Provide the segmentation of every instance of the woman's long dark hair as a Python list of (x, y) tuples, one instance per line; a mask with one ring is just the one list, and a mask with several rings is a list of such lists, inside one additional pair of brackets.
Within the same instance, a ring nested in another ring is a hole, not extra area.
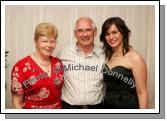
[(100, 40), (103, 44), (103, 47), (106, 59), (108, 59), (108, 60), (112, 57), (113, 51), (112, 52), (112, 47), (109, 45), (108, 44), (105, 38), (106, 34), (108, 30), (113, 24), (116, 25), (116, 26), (121, 34), (122, 34), (123, 38), (123, 55), (127, 53), (129, 51), (129, 47), (132, 47), (129, 44), (129, 40), (130, 32), (131, 32), (128, 28), (125, 23), (121, 18), (117, 17), (113, 17), (109, 18), (104, 22), (102, 26), (102, 30), (100, 36)]

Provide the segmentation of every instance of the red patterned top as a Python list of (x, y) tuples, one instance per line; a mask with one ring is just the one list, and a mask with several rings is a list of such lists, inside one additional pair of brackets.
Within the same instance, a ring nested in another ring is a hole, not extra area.
[(33, 108), (52, 109), (58, 109), (62, 108), (61, 103), (61, 92), (62, 86), (64, 82), (63, 75), (63, 66), (59, 59), (56, 58), (51, 56), (50, 58), (51, 60), (51, 77), (49, 77), (47, 72), (44, 72), (30, 56), (28, 56), (17, 62), (13, 68), (11, 78), (12, 82), (11, 83), (11, 92), (14, 94), (24, 95), (24, 99), (23, 99), (25, 103), (25, 107), (23, 107), (29, 109)]

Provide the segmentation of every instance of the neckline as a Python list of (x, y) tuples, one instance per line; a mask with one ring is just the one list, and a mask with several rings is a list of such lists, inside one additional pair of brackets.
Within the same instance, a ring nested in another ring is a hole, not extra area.
[(47, 64), (42, 64), (39, 58), (37, 58), (36, 53), (33, 53), (34, 56), (36, 61), (41, 65), (46, 67), (49, 66), (50, 66), (51, 62), (50, 57), (49, 59), (49, 63)]
[(110, 70), (112, 70), (116, 68), (120, 67), (126, 70), (131, 71), (132, 71), (132, 70), (122, 65), (118, 65), (113, 67), (110, 69), (108, 65), (106, 63), (107, 68)]
[[(30, 55), (28, 57), (30, 58), (31, 62), (33, 62), (36, 67), (40, 69), (40, 72), (45, 73), (48, 73), (44, 71), (35, 61), (35, 59), (34, 61)], [(48, 74), (47, 75), (47, 77), (51, 78), (52, 76), (52, 59), (50, 63), (51, 65), (50, 64), (51, 68), (50, 72), (51, 71), (50, 77)], [(50, 58), (51, 60), (51, 57)]]
[[(91, 57), (94, 53), (98, 58), (100, 53), (100, 52), (97, 45), (95, 44), (94, 43), (92, 51), (88, 54), (88, 56), (91, 55)], [(83, 52), (79, 49), (81, 48), (78, 48), (76, 44), (73, 46), (76, 50), (76, 52), (81, 52), (79, 53)]]

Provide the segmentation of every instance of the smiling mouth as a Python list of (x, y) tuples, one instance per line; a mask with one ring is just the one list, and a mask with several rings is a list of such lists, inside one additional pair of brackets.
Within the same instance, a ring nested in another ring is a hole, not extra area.
[(90, 39), (90, 37), (83, 37), (85, 38), (81, 38), (81, 40), (85, 41), (89, 41)]
[(44, 50), (47, 52), (52, 52), (52, 49), (48, 49), (50, 50)]
[(115, 44), (117, 42), (114, 40), (109, 42), (111, 44)]

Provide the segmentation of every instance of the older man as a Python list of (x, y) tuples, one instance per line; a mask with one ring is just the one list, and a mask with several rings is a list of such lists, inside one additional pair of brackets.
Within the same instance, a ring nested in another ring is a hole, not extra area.
[(64, 50), (62, 52), (59, 57), (61, 59), (64, 66), (65, 75), (64, 76), (65, 82), (62, 91), (62, 104), (63, 108), (67, 109), (76, 109), (89, 108), (93, 109), (102, 108), (102, 101), (104, 94), (104, 87), (103, 82), (102, 80), (103, 76), (101, 72), (102, 66), (104, 62), (104, 57), (103, 55), (100, 47), (94, 44), (94, 39), (97, 33), (97, 31), (96, 27), (94, 23), (90, 18), (86, 17), (80, 17), (76, 22), (75, 28), (74, 30), (74, 34), (77, 40), (76, 44), (68, 47)]

